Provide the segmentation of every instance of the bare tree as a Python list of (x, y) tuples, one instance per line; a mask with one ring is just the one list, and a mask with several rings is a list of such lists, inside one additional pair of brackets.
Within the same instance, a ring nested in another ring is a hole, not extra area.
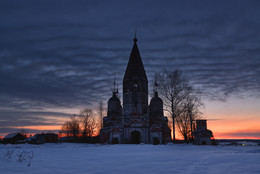
[(195, 120), (201, 117), (200, 107), (203, 106), (202, 102), (198, 96), (198, 92), (193, 88), (189, 84), (187, 80), (181, 76), (181, 72), (177, 70), (170, 73), (166, 71), (164, 73), (157, 75), (158, 83), (158, 91), (162, 94), (166, 111), (168, 111), (170, 115), (172, 120), (173, 140), (175, 140), (175, 126), (176, 124), (185, 141), (191, 140), (192, 142), (193, 138), (192, 133), (195, 130), (194, 123)]
[(188, 112), (187, 113), (184, 109), (183, 112), (182, 112), (177, 116), (176, 117), (176, 124), (185, 141), (187, 142), (189, 138), (190, 132), (190, 121), (189, 117)]
[(70, 117), (70, 121), (68, 121), (63, 124), (61, 130), (62, 128), (62, 132), (66, 134), (68, 138), (69, 137), (73, 137), (73, 141), (76, 141), (80, 132), (80, 127), (79, 120), (76, 115), (72, 115), (74, 116)]
[(169, 72), (165, 71), (164, 73), (158, 74), (157, 73), (158, 85), (158, 89), (159, 91), (162, 95), (164, 100), (165, 110), (170, 114), (172, 121), (173, 140), (175, 141), (175, 127), (176, 117), (181, 114), (182, 110), (182, 100), (183, 102), (185, 93), (186, 85), (185, 81), (181, 78), (180, 73), (181, 72), (177, 70), (173, 72)]
[(190, 88), (190, 92), (186, 97), (184, 101), (183, 102), (183, 107), (182, 111), (176, 118), (176, 122), (179, 130), (183, 137), (186, 142), (191, 141), (193, 141), (193, 137), (192, 133), (195, 129), (194, 123), (196, 119), (200, 118), (202, 113), (199, 110), (202, 105), (203, 107), (203, 105), (200, 100), (194, 93), (196, 91), (191, 90), (193, 88)]
[(68, 137), (73, 137), (73, 131), (75, 136), (76, 138), (76, 134), (75, 134), (77, 131), (76, 132), (74, 127), (73, 129), (73, 124), (71, 122), (73, 121), (69, 120), (71, 121), (67, 121), (62, 125), (61, 132), (67, 136)]
[(195, 120), (201, 118), (202, 116), (202, 111), (201, 113), (200, 109), (203, 105), (203, 103), (202, 103), (198, 93), (194, 90), (191, 90), (189, 94), (186, 99), (184, 107), (184, 111), (188, 116), (189, 121), (190, 125), (189, 126), (190, 130), (189, 135), (190, 141), (193, 141), (193, 137), (192, 133), (195, 129)]
[(84, 141), (85, 141), (89, 140), (86, 138), (89, 138), (93, 136), (95, 132), (97, 127), (97, 123), (95, 122), (95, 118), (93, 113), (91, 109), (86, 108), (82, 110), (81, 110), (79, 114), (78, 115), (74, 115), (71, 117), (69, 118), (71, 119), (63, 124), (60, 132), (68, 137), (73, 137), (73, 141), (78, 141), (79, 134), (82, 133), (82, 137)]
[(63, 134), (64, 134), (68, 137), (72, 136), (71, 135), (70, 133), (71, 133), (69, 126), (69, 121), (66, 122), (62, 125), (60, 133)]
[(86, 109), (81, 110), (79, 114), (79, 116), (82, 126), (82, 137), (84, 138), (88, 137), (92, 137), (95, 132), (95, 130), (97, 127), (93, 113), (91, 109), (84, 108)]
[(79, 120), (75, 114), (74, 116), (70, 117), (71, 119), (70, 123), (69, 121), (69, 125), (70, 127), (72, 132), (73, 138), (75, 141), (78, 137), (80, 132), (80, 124)]
[(182, 79), (181, 72), (177, 70), (176, 71), (170, 72), (165, 71), (164, 73), (158, 74), (157, 73), (156, 77), (158, 81), (158, 89), (161, 94), (162, 94), (164, 101), (165, 110), (169, 113), (172, 120), (172, 122), (173, 140), (175, 141), (175, 131), (176, 117), (178, 117), (182, 114), (183, 110), (183, 103), (185, 99), (189, 93), (189, 89), (190, 87), (187, 82), (183, 77)]

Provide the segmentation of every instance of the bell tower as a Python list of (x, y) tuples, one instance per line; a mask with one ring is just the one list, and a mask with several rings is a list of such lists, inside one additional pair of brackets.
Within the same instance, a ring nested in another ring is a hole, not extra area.
[(137, 39), (136, 37), (133, 39), (134, 43), (130, 56), (129, 60), (125, 73), (123, 81), (123, 111), (125, 116), (132, 115), (143, 115), (147, 113), (148, 101), (148, 82), (141, 57), (139, 51), (137, 44)]

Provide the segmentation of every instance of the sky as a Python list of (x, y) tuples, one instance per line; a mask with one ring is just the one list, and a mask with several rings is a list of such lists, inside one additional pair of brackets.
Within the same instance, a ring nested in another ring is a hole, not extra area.
[(96, 110), (100, 100), (106, 105), (107, 101), (112, 94), (114, 73), (119, 84), (119, 94), (122, 98), (122, 82), (132, 46), (135, 31), (137, 31), (138, 45), (146, 72), (150, 83), (155, 73), (165, 71), (181, 70), (186, 78), (202, 92), (203, 111), (203, 117), (208, 120), (208, 128), (213, 131), (215, 138), (260, 138), (260, 12), (260, 1), (256, 0), (246, 1), (241, 0), (199, 1), (167, 1), (140, 1), (135, 0), (129, 1), (112, 0), (108, 1), (71, 1), (52, 0), (38, 1), (26, 0), (22, 0), (0, 1), (0, 137), (24, 128), (28, 132), (43, 132), (59, 130), (62, 124), (72, 115), (87, 107)]

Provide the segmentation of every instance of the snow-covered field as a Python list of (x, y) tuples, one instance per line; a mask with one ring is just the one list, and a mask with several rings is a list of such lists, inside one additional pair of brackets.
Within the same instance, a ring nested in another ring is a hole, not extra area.
[(221, 174), (235, 173), (233, 174), (241, 173), (245, 174), (252, 173), (260, 174), (260, 146), (210, 146), (180, 145), (169, 144), (167, 145), (103, 145), (77, 144), (55, 144), (33, 145), (26, 144), (18, 145), (0, 145), (0, 174), (18, 173), (35, 174), (41, 173), (44, 174), (61, 174), (72, 173), (77, 174), (82, 173), (86, 174), (91, 173), (152, 173), (167, 173), (186, 174), (193, 173), (204, 174), (211, 173)]

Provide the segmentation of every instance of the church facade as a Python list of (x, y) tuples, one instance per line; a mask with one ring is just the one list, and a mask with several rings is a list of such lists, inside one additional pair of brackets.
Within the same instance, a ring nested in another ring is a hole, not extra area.
[(154, 92), (154, 95), (150, 102), (150, 105), (148, 105), (148, 82), (147, 78), (141, 57), (139, 51), (137, 44), (137, 40), (138, 39), (134, 38), (134, 44), (132, 49), (127, 67), (125, 73), (123, 81), (123, 108), (121, 102), (117, 95), (118, 91), (114, 89), (112, 97), (108, 100), (107, 115), (103, 119), (103, 127), (100, 131), (100, 138), (102, 143), (117, 144), (137, 144), (141, 143), (150, 144), (162, 144), (171, 141), (171, 132), (168, 126), (168, 119), (163, 114), (163, 101), (158, 95), (157, 91)]

